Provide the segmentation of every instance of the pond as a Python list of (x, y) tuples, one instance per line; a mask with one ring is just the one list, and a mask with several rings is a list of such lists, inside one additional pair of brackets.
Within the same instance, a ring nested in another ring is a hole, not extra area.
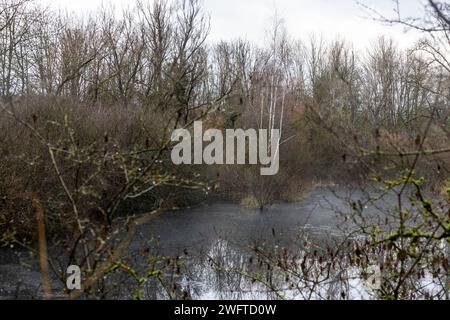
[[(151, 222), (139, 227), (127, 253), (128, 261), (140, 276), (158, 268), (163, 269), (161, 278), (152, 276), (137, 290), (136, 283), (122, 274), (112, 274), (105, 278), (105, 282), (119, 283), (118, 288), (105, 294), (104, 298), (133, 299), (139, 292), (140, 298), (149, 299), (187, 298), (200, 299), (272, 299), (281, 297), (295, 299), (332, 297), (341, 293), (343, 284), (336, 280), (342, 278), (342, 270), (334, 272), (317, 262), (310, 266), (310, 272), (317, 272), (317, 280), (328, 272), (326, 279), (311, 297), (311, 289), (300, 287), (299, 282), (293, 289), (293, 280), (285, 281), (286, 273), (275, 273), (266, 258), (271, 257), (273, 264), (290, 259), (292, 274), (297, 272), (304, 256), (305, 246), (315, 246), (313, 251), (320, 251), (338, 242), (343, 235), (341, 231), (342, 217), (338, 212), (349, 212), (348, 197), (356, 198), (362, 195), (343, 188), (317, 188), (301, 203), (280, 203), (271, 206), (262, 211), (246, 209), (229, 202), (208, 202), (195, 207), (166, 213)], [(19, 257), (13, 257), (3, 250), (0, 254), (0, 298), (35, 298), (41, 295), (41, 279), (37, 262), (24, 253)], [(367, 292), (358, 276), (358, 270), (345, 269), (347, 279), (355, 278), (345, 283), (349, 297), (357, 299), (367, 297)], [(170, 259), (175, 262), (171, 267), (161, 266)], [(55, 291), (62, 287), (55, 282)], [(300, 282), (301, 276), (295, 275)]]

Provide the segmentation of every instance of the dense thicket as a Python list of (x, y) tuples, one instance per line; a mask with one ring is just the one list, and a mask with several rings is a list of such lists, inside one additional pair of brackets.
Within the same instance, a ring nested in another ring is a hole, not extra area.
[[(75, 245), (84, 249), (84, 261), (90, 269), (100, 256), (88, 259), (93, 247), (102, 247), (108, 239), (116, 217), (185, 205), (213, 193), (262, 206), (277, 200), (295, 200), (317, 182), (350, 183), (363, 181), (368, 177), (395, 177), (413, 164), (414, 170), (427, 176), (427, 187), (439, 194), (448, 187), (448, 151), (450, 135), (450, 80), (448, 7), (441, 5), (439, 12), (430, 7), (429, 15), (436, 24), (421, 26), (425, 38), (407, 49), (399, 49), (392, 39), (380, 38), (364, 52), (354, 50), (351, 44), (340, 40), (328, 42), (316, 37), (299, 40), (290, 37), (282, 21), (274, 19), (265, 47), (258, 47), (243, 40), (215, 43), (208, 42), (209, 23), (198, 0), (137, 2), (133, 8), (120, 13), (106, 6), (90, 16), (76, 17), (42, 8), (30, 0), (0, 0), (0, 154), (0, 233), (3, 244), (15, 243), (36, 235), (34, 223), (36, 203), (42, 204), (46, 212), (47, 226), (52, 234), (65, 233), (88, 236), (94, 244), (83, 241)], [(197, 118), (214, 128), (261, 128), (281, 130), (280, 173), (273, 177), (260, 177), (258, 167), (174, 167), (170, 161), (170, 136), (174, 128), (189, 127)], [(414, 159), (417, 154), (430, 155), (425, 159)]]

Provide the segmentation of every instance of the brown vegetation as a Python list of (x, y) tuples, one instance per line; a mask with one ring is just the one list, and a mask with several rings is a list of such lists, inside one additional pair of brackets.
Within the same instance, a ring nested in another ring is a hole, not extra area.
[[(33, 248), (37, 237), (36, 216), (31, 200), (19, 196), (25, 193), (34, 194), (44, 208), (49, 241), (67, 249), (69, 259), (84, 267), (90, 276), (85, 292), (92, 295), (97, 278), (115, 264), (123, 247), (112, 241), (124, 227), (117, 218), (126, 219), (134, 228), (136, 213), (155, 213), (196, 202), (211, 192), (239, 201), (249, 197), (262, 208), (276, 201), (296, 201), (315, 184), (322, 181), (347, 184), (371, 181), (388, 185), (387, 191), (394, 191), (402, 182), (434, 195), (448, 191), (450, 124), (450, 65), (448, 61), (448, 7), (430, 2), (429, 13), (437, 25), (424, 29), (440, 37), (428, 38), (406, 50), (399, 50), (393, 41), (383, 38), (365, 53), (357, 52), (343, 40), (329, 43), (313, 38), (309, 43), (291, 40), (282, 23), (275, 20), (267, 48), (257, 48), (244, 41), (222, 42), (211, 46), (207, 44), (208, 22), (197, 0), (185, 0), (176, 3), (157, 1), (151, 6), (140, 0), (134, 8), (117, 18), (107, 8), (86, 19), (74, 19), (45, 10), (29, 0), (0, 0), (0, 155), (0, 240), (3, 245), (20, 245)], [(208, 126), (219, 128), (253, 128), (280, 129), (282, 135), (280, 153), (280, 173), (273, 177), (262, 177), (255, 166), (228, 167), (174, 166), (170, 161), (170, 136), (174, 128), (189, 127), (196, 119), (204, 119)], [(427, 199), (416, 194), (415, 201), (434, 217), (431, 222), (441, 224), (442, 239), (448, 239), (447, 198), (438, 212), (426, 209)], [(429, 237), (428, 229), (405, 232), (403, 226), (398, 233), (385, 235), (391, 244), (400, 238), (438, 239), (436, 233)], [(384, 296), (400, 298), (403, 281)], [(428, 177), (417, 186), (421, 176)]]

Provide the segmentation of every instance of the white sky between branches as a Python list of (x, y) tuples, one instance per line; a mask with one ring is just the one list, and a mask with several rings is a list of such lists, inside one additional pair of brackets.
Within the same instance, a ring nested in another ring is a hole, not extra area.
[[(393, 16), (395, 6), (393, 0), (202, 0), (205, 11), (210, 17), (210, 32), (209, 41), (230, 40), (240, 38), (246, 39), (260, 45), (264, 44), (266, 38), (266, 32), (270, 27), (276, 12), (278, 16), (284, 20), (287, 31), (292, 38), (307, 40), (313, 34), (320, 36), (327, 40), (331, 40), (338, 37), (346, 40), (353, 44), (355, 49), (364, 50), (381, 35), (392, 38), (402, 49), (410, 46), (422, 36), (419, 32), (412, 30), (407, 31), (403, 26), (388, 26), (373, 20), (357, 1), (361, 2), (376, 9), (387, 16)], [(133, 0), (36, 0), (36, 2), (55, 9), (66, 10), (70, 13), (85, 14), (95, 10), (103, 4), (112, 4), (118, 11), (133, 4)], [(411, 16), (423, 16), (423, 0), (400, 0), (401, 13), (404, 17)], [(151, 2), (154, 0), (143, 0)]]

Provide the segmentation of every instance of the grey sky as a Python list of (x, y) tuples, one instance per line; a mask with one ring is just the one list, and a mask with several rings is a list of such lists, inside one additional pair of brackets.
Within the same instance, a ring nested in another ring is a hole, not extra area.
[[(321, 35), (326, 39), (332, 39), (338, 36), (352, 42), (357, 49), (364, 49), (380, 35), (386, 35), (391, 37), (402, 47), (406, 47), (412, 44), (420, 35), (414, 31), (405, 32), (404, 28), (400, 26), (395, 27), (385, 26), (370, 19), (355, 0), (203, 0), (205, 9), (211, 18), (210, 41), (243, 38), (262, 44), (265, 38), (265, 34), (276, 11), (280, 17), (284, 19), (289, 33), (294, 38), (306, 39), (311, 34)], [(78, 12), (84, 12), (97, 9), (101, 4), (102, 0), (40, 0), (41, 3)], [(422, 0), (401, 0), (401, 10), (403, 15), (421, 15)], [(394, 6), (392, 0), (359, 0), (387, 15), (392, 15)], [(103, 0), (103, 3), (112, 3), (118, 8), (130, 5), (133, 1), (127, 0)]]

